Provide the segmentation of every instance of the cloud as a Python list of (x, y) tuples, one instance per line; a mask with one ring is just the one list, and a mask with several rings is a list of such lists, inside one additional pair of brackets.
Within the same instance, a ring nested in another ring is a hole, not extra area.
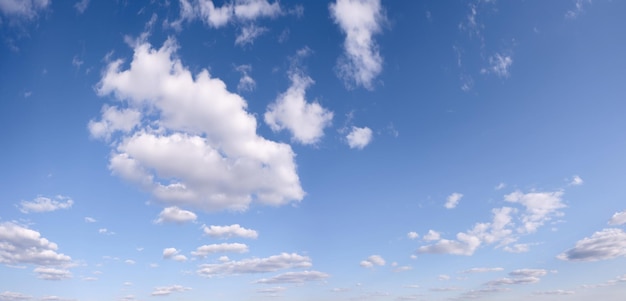
[(51, 0), (23, 0), (19, 1), (15, 0), (4, 0), (0, 2), (0, 10), (4, 15), (8, 17), (21, 18), (28, 20), (36, 18), (40, 12), (45, 10), (49, 7)]
[(481, 241), (478, 237), (466, 234), (467, 233), (458, 233), (456, 241), (444, 239), (439, 240), (438, 242), (432, 245), (419, 247), (417, 251), (419, 253), (444, 254), (463, 255), (471, 256), (480, 245)]
[(71, 257), (63, 254), (57, 253), (58, 248), (57, 244), (53, 243), (42, 237), (40, 233), (38, 232), (10, 222), (0, 223), (0, 263), (12, 265), (29, 263), (41, 266), (58, 266), (70, 264)]
[(504, 251), (512, 253), (521, 253), (528, 252), (529, 250), (529, 244), (515, 244), (512, 246), (507, 246), (503, 248)]
[(61, 209), (67, 209), (71, 208), (73, 204), (73, 200), (67, 197), (58, 195), (53, 199), (39, 196), (32, 201), (21, 201), (19, 207), (20, 211), (24, 213), (41, 212), (48, 212), (55, 211)]
[(91, 217), (85, 217), (84, 220), (87, 223), (95, 223), (97, 220)]
[(485, 284), (488, 286), (496, 286), (509, 285), (530, 284), (536, 283), (540, 281), (540, 278), (534, 277), (523, 277), (521, 278), (503, 278), (496, 280), (490, 281)]
[(159, 50), (144, 42), (137, 42), (129, 69), (122, 70), (122, 60), (113, 61), (108, 65), (97, 87), (99, 96), (111, 95), (129, 108), (142, 113), (142, 124), (113, 143), (109, 167), (112, 173), (152, 193), (157, 200), (170, 205), (194, 207), (209, 211), (230, 210), (246, 210), (251, 202), (277, 206), (301, 200), (304, 196), (296, 170), (295, 155), (289, 145), (266, 140), (256, 134), (257, 123), (255, 117), (246, 111), (247, 102), (238, 95), (227, 91), (225, 82), (213, 77), (204, 69), (194, 76), (174, 55), (178, 46), (170, 37)]
[(219, 253), (245, 253), (249, 251), (248, 246), (244, 244), (238, 243), (223, 243), (217, 244), (205, 245), (198, 247), (195, 252), (190, 252), (195, 256), (201, 257), (205, 257), (210, 254)]
[(102, 116), (100, 121), (89, 120), (88, 127), (90, 134), (93, 138), (102, 139), (109, 141), (112, 135), (116, 132), (128, 133), (140, 124), (141, 114), (138, 110), (129, 108), (125, 109), (119, 109), (116, 107), (111, 107), (107, 105), (103, 105), (102, 110)]
[(569, 10), (565, 13), (565, 17), (571, 19), (575, 19), (579, 16), (584, 13), (584, 9), (585, 3), (591, 3), (591, 0), (575, 0), (574, 4), (576, 4), (574, 8)]
[(383, 59), (379, 52), (378, 46), (373, 36), (381, 31), (381, 25), (386, 20), (380, 0), (337, 0), (336, 3), (331, 3), (329, 7), (333, 21), (339, 26), (341, 30), (346, 36), (344, 43), (344, 56), (339, 59), (337, 66), (338, 76), (344, 80), (346, 86), (350, 87), (354, 85), (365, 87), (367, 89), (373, 89), (373, 80), (379, 75), (382, 70)]
[(437, 288), (430, 288), (429, 291), (436, 292), (449, 292), (462, 290), (462, 288), (458, 287), (441, 287)]
[(569, 185), (576, 186), (582, 185), (584, 182), (582, 178), (580, 176), (576, 175), (574, 175)]
[(255, 80), (251, 77), (250, 78), (249, 74), (253, 68), (249, 65), (241, 65), (234, 68), (238, 71), (241, 72), (242, 75), (237, 86), (237, 90), (240, 92), (244, 92), (244, 91), (248, 92), (252, 91), (256, 88), (256, 84)]
[(366, 260), (361, 261), (360, 264), (361, 267), (370, 268), (374, 266), (384, 266), (386, 262), (385, 261), (380, 255), (371, 255), (373, 256), (369, 256)]
[(555, 216), (561, 216), (562, 214), (558, 210), (566, 207), (562, 200), (563, 191), (549, 192), (531, 192), (525, 194), (519, 191), (516, 191), (505, 196), (505, 201), (513, 203), (517, 203), (525, 206), (526, 210), (522, 217), (523, 227), (518, 230), (527, 233), (533, 233), (548, 220)]
[(81, 0), (77, 2), (76, 2), (74, 6), (74, 7), (80, 15), (81, 14), (85, 12), (89, 4), (90, 0)]
[(439, 240), (440, 238), (440, 233), (436, 231), (433, 230), (429, 230), (428, 233), (423, 236), (423, 240), (428, 241), (432, 241)]
[(269, 288), (257, 289), (256, 291), (257, 293), (270, 294), (275, 295), (284, 291), (288, 289), (284, 287), (271, 287), (273, 288)]
[(626, 210), (621, 212), (616, 212), (609, 221), (608, 224), (611, 225), (621, 225), (626, 224)]
[(136, 261), (129, 259), (128, 259), (123, 262), (129, 265), (135, 265), (136, 263)]
[(546, 275), (547, 271), (544, 269), (519, 269), (513, 271), (509, 273), (510, 276), (517, 277), (542, 277)]
[(443, 274), (438, 276), (438, 280), (442, 281), (446, 281), (450, 280), (450, 276), (448, 275)]
[(111, 231), (110, 231), (106, 228), (100, 228), (98, 231), (99, 234), (108, 235), (113, 235), (116, 233)]
[(572, 295), (576, 293), (574, 291), (562, 290), (553, 290), (551, 291), (545, 291), (533, 292), (533, 295)]
[(191, 290), (191, 288), (182, 286), (180, 285), (170, 285), (172, 286), (155, 287), (154, 291), (150, 294), (153, 296), (168, 296), (171, 294), (175, 292), (183, 292)]
[(59, 280), (68, 279), (72, 277), (72, 276), (71, 272), (65, 269), (60, 269), (49, 267), (38, 267), (33, 270), (38, 274), (38, 278), (46, 280)]
[(500, 190), (506, 187), (506, 184), (502, 182), (500, 183), (495, 187), (493, 188), (496, 190)]
[(328, 274), (317, 271), (304, 271), (300, 272), (289, 272), (278, 275), (271, 278), (266, 279), (266, 278), (255, 281), (255, 283), (264, 284), (271, 284), (294, 283), (301, 283), (313, 281), (320, 281), (325, 279), (329, 277)]
[(15, 292), (5, 291), (1, 293), (0, 294), (0, 301), (14, 301), (27, 300), (31, 300), (32, 298), (31, 296), (25, 295), (21, 293)]
[(249, 274), (273, 272), (284, 269), (297, 268), (308, 268), (312, 266), (311, 260), (309, 257), (300, 255), (295, 253), (281, 253), (280, 255), (276, 255), (264, 258), (256, 258), (244, 259), (240, 261), (228, 261), (216, 264), (203, 264), (199, 266), (198, 274), (202, 276), (207, 277), (242, 274)]
[(199, 19), (206, 24), (214, 28), (219, 28), (224, 26), (231, 22), (252, 22), (259, 18), (265, 17), (274, 18), (281, 15), (283, 13), (278, 1), (270, 3), (266, 0), (237, 0), (226, 3), (220, 7), (216, 7), (212, 0), (180, 0), (180, 19), (172, 24), (175, 27), (179, 27), (182, 22), (187, 22)]
[(229, 238), (234, 237), (238, 237), (255, 239), (259, 236), (256, 230), (249, 229), (242, 227), (238, 224), (234, 224), (227, 226), (216, 226), (212, 225), (208, 227), (204, 224), (203, 227), (204, 233), (212, 237)]
[(509, 77), (510, 73), (509, 69), (513, 63), (513, 58), (509, 55), (503, 55), (499, 53), (495, 53), (497, 54), (490, 56), (488, 60), (489, 62), (489, 67), (481, 69), (481, 73), (486, 74), (494, 74), (500, 77), (505, 78)]
[(558, 259), (569, 261), (593, 261), (606, 260), (626, 256), (626, 234), (623, 230), (615, 228), (607, 228), (595, 233), (590, 237), (582, 239), (576, 243), (575, 247), (557, 256)]
[(349, 147), (353, 149), (362, 149), (370, 143), (372, 139), (372, 131), (370, 128), (366, 127), (359, 128), (359, 127), (352, 126), (350, 133), (346, 137)]
[(280, 94), (275, 101), (268, 106), (264, 118), (265, 122), (269, 125), (272, 130), (276, 132), (286, 129), (292, 134), (292, 138), (296, 141), (303, 144), (315, 144), (323, 137), (325, 128), (331, 125), (333, 113), (326, 109), (316, 102), (309, 103), (305, 98), (306, 90), (314, 81), (299, 70), (293, 69), (289, 72), (289, 77), (291, 81), (291, 85), (285, 92)]
[(417, 239), (419, 236), (419, 234), (415, 232), (411, 231), (413, 232), (409, 232), (407, 235), (408, 238), (411, 239)]
[(447, 200), (444, 206), (448, 209), (452, 209), (456, 207), (463, 196), (463, 194), (455, 192), (456, 193), (452, 193), (449, 197), (448, 195)]
[(255, 39), (262, 35), (264, 33), (268, 31), (268, 29), (264, 27), (260, 27), (256, 25), (252, 24), (242, 28), (240, 34), (236, 38), (235, 45), (244, 46), (248, 44), (253, 44)]
[(459, 272), (462, 273), (479, 273), (496, 272), (500, 272), (504, 270), (504, 269), (500, 267), (490, 268), (483, 267), (479, 268), (473, 268)]
[(179, 254), (181, 252), (175, 248), (167, 248), (163, 250), (163, 258), (166, 259), (171, 259), (175, 261), (182, 262), (186, 261), (187, 259), (187, 257), (185, 255)]
[(188, 222), (193, 222), (197, 219), (197, 215), (191, 211), (183, 210), (175, 206), (169, 207), (163, 209), (159, 215), (159, 216), (155, 221), (155, 223), (159, 223), (170, 222), (181, 224)]

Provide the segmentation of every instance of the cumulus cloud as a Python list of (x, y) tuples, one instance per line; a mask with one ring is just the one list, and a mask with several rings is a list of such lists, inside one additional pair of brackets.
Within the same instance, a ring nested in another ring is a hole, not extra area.
[(580, 176), (576, 175), (574, 175), (570, 183), (569, 184), (573, 186), (578, 186), (583, 184), (584, 182), (582, 178)]
[(198, 19), (213, 28), (220, 28), (232, 22), (245, 23), (251, 23), (260, 18), (274, 18), (279, 16), (284, 13), (278, 1), (271, 3), (266, 0), (236, 0), (225, 3), (217, 8), (212, 0), (180, 0), (180, 19), (172, 23), (172, 26), (179, 27), (182, 22), (189, 22)]
[(223, 243), (219, 244), (204, 245), (197, 248), (196, 251), (192, 252), (192, 255), (200, 257), (205, 257), (210, 254), (219, 253), (245, 253), (249, 250), (247, 245), (239, 243)]
[(0, 10), (5, 16), (10, 17), (23, 18), (28, 20), (33, 19), (37, 17), (39, 13), (45, 10), (49, 7), (51, 0), (4, 0), (0, 2)]
[(606, 260), (626, 256), (626, 234), (623, 230), (615, 228), (608, 228), (594, 233), (591, 237), (587, 237), (577, 242), (574, 248), (558, 255), (557, 258), (568, 261), (593, 261)]
[(188, 222), (192, 222), (197, 219), (197, 215), (191, 211), (183, 210), (175, 206), (171, 206), (173, 207), (168, 207), (163, 209), (154, 223), (158, 223), (171, 222), (181, 224)]
[(355, 85), (364, 87), (367, 89), (373, 89), (373, 80), (379, 75), (382, 70), (383, 59), (379, 52), (378, 45), (373, 38), (374, 35), (380, 33), (382, 23), (386, 20), (380, 0), (337, 0), (336, 3), (331, 3), (329, 7), (332, 18), (346, 36), (344, 43), (344, 55), (339, 61), (337, 65), (338, 74), (344, 81), (348, 87)]
[(0, 263), (12, 265), (29, 263), (44, 267), (51, 266), (60, 266), (69, 264), (71, 260), (69, 256), (63, 254), (57, 253), (58, 245), (42, 237), (39, 232), (24, 227), (11, 222), (4, 222), (0, 224)]
[(259, 236), (256, 230), (249, 229), (242, 227), (238, 224), (232, 224), (234, 225), (222, 226), (217, 226), (213, 225), (209, 226), (203, 225), (203, 229), (204, 233), (212, 237), (218, 238), (225, 238), (238, 237), (255, 239)]
[(411, 239), (417, 239), (419, 236), (419, 234), (415, 232), (411, 231), (413, 232), (409, 232), (407, 235), (408, 238)]
[(153, 296), (168, 296), (171, 294), (175, 292), (183, 292), (191, 290), (191, 288), (182, 286), (180, 285), (170, 285), (172, 286), (155, 287), (154, 291), (150, 294)]
[(360, 264), (361, 267), (370, 268), (376, 266), (384, 266), (386, 262), (385, 261), (380, 255), (371, 255), (373, 256), (369, 256), (366, 260), (361, 261)]
[(67, 209), (71, 208), (74, 202), (73, 200), (67, 197), (58, 195), (52, 199), (45, 197), (40, 196), (36, 198), (32, 201), (21, 201), (19, 207), (20, 211), (24, 213), (41, 212), (48, 212), (55, 211), (61, 209)]
[(31, 296), (22, 294), (22, 293), (7, 291), (3, 291), (5, 292), (0, 293), (0, 300), (3, 301), (12, 301), (27, 300), (31, 300), (32, 298)]
[(137, 110), (128, 108), (124, 109), (120, 109), (116, 107), (112, 107), (107, 105), (103, 105), (102, 110), (102, 115), (100, 121), (89, 120), (88, 127), (89, 131), (92, 137), (99, 139), (103, 139), (106, 141), (110, 141), (111, 135), (117, 132), (128, 133), (140, 124), (141, 113)]
[(251, 274), (273, 272), (285, 269), (296, 268), (308, 268), (312, 266), (311, 260), (309, 257), (300, 255), (295, 253), (281, 253), (280, 255), (276, 255), (264, 258), (256, 258), (244, 259), (240, 261), (227, 261), (215, 264), (203, 264), (199, 266), (198, 274), (205, 277), (245, 274)]
[(626, 224), (626, 210), (621, 212), (616, 212), (609, 221), (608, 224), (611, 225), (621, 225)]
[(563, 191), (549, 192), (531, 192), (525, 194), (519, 191), (516, 191), (505, 196), (505, 201), (513, 203), (517, 203), (523, 205), (526, 209), (522, 216), (523, 226), (518, 230), (521, 232), (530, 233), (534, 232), (547, 221), (551, 220), (553, 216), (561, 216), (563, 214), (557, 210), (567, 207), (562, 201)]
[(441, 239), (436, 243), (432, 245), (424, 246), (419, 247), (417, 251), (419, 253), (446, 254), (461, 255), (472, 255), (475, 251), (480, 245), (481, 241), (478, 237), (466, 234), (467, 233), (458, 233), (456, 237), (458, 239), (455, 241), (453, 240)]
[(179, 254), (181, 252), (175, 248), (167, 248), (163, 250), (163, 258), (166, 259), (171, 259), (175, 261), (183, 262), (187, 260), (187, 258), (185, 255)]
[(294, 140), (303, 144), (315, 144), (324, 136), (324, 128), (330, 126), (333, 116), (332, 112), (324, 108), (317, 102), (308, 102), (305, 98), (306, 90), (315, 81), (298, 70), (291, 70), (289, 76), (292, 85), (285, 92), (280, 94), (275, 101), (268, 106), (264, 118), (265, 121), (273, 131), (289, 130)]
[(33, 270), (38, 274), (38, 278), (46, 280), (59, 280), (68, 279), (72, 277), (72, 275), (70, 271), (65, 269), (61, 269), (50, 267), (38, 267)]
[(431, 230), (427, 231), (429, 232), (423, 236), (423, 240), (428, 241), (432, 241), (439, 240), (440, 238), (440, 233), (431, 229)]
[(373, 133), (371, 129), (367, 127), (357, 127), (353, 126), (351, 130), (346, 137), (349, 147), (353, 149), (362, 149), (370, 143), (372, 139), (372, 133)]
[(257, 123), (255, 117), (246, 111), (247, 103), (242, 97), (227, 90), (224, 82), (212, 76), (204, 69), (194, 76), (175, 56), (177, 45), (170, 37), (160, 49), (155, 49), (148, 43), (140, 41), (134, 44), (134, 55), (128, 69), (122, 70), (122, 60), (115, 60), (108, 65), (97, 87), (98, 94), (102, 96), (110, 95), (121, 101), (121, 105), (142, 113), (141, 124), (114, 142), (109, 166), (112, 173), (152, 193), (157, 200), (170, 205), (194, 207), (209, 211), (226, 210), (246, 210), (251, 202), (277, 206), (301, 200), (304, 196), (296, 170), (295, 155), (289, 145), (266, 140), (256, 134)]
[(456, 207), (463, 196), (463, 194), (455, 192), (448, 196), (446, 202), (444, 206), (448, 209), (452, 209)]
[(330, 276), (328, 274), (317, 271), (302, 271), (300, 272), (289, 272), (278, 275), (271, 278), (265, 278), (255, 281), (255, 283), (264, 284), (271, 284), (294, 283), (301, 283), (313, 281), (320, 281), (325, 279)]

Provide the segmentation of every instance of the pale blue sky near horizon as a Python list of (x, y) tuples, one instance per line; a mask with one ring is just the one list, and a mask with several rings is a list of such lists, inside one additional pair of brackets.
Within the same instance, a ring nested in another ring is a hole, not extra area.
[(331, 1), (209, 0), (121, 1), (0, 0), (0, 188), (0, 301), (27, 300), (453, 300), (620, 300), (626, 293), (626, 156), (626, 56), (626, 2), (604, 0), (516, 1), (478, 0), (450, 1), (335, 0)]

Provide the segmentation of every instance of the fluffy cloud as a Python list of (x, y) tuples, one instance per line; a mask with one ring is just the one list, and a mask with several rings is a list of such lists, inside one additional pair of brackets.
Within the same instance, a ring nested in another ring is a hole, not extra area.
[(129, 108), (125, 109), (104, 105), (101, 110), (102, 115), (100, 121), (89, 120), (88, 128), (92, 137), (99, 139), (110, 140), (112, 134), (116, 132), (128, 133), (140, 124), (141, 114), (138, 110)]
[(51, 0), (2, 0), (0, 3), (0, 10), (5, 16), (14, 17), (18, 17), (28, 19), (32, 19), (37, 17), (38, 13), (48, 8), (50, 4)]
[(171, 285), (173, 286), (156, 287), (152, 293), (150, 294), (153, 296), (168, 296), (173, 293), (176, 292), (183, 292), (191, 290), (191, 288), (182, 286), (180, 285)]
[(382, 70), (383, 60), (379, 52), (377, 43), (372, 37), (381, 31), (381, 25), (385, 20), (385, 18), (380, 0), (337, 0), (336, 3), (331, 3), (329, 7), (332, 18), (346, 36), (344, 44), (344, 56), (339, 61), (337, 67), (339, 75), (349, 87), (353, 85), (362, 86), (368, 89), (372, 89), (374, 80)]
[(448, 209), (452, 209), (456, 207), (463, 196), (463, 194), (454, 192), (456, 193), (452, 193), (449, 197), (448, 195), (447, 200), (444, 206)]
[(440, 233), (436, 231), (433, 230), (429, 230), (428, 233), (423, 236), (423, 240), (428, 241), (432, 241), (439, 240), (440, 238)]
[(31, 300), (32, 298), (31, 296), (25, 295), (21, 293), (15, 292), (5, 291), (1, 293), (0, 294), (0, 301), (14, 301), (27, 300)]
[(60, 269), (49, 267), (38, 267), (33, 270), (38, 274), (38, 278), (46, 280), (59, 280), (68, 279), (72, 277), (72, 275), (69, 270), (64, 269)]
[(223, 238), (238, 237), (255, 239), (259, 236), (256, 230), (249, 229), (242, 227), (238, 224), (232, 224), (234, 225), (222, 226), (217, 226), (213, 225), (209, 226), (203, 225), (204, 233), (212, 237), (219, 237)]
[(576, 243), (575, 247), (557, 256), (558, 259), (569, 261), (595, 261), (611, 259), (618, 257), (626, 256), (626, 234), (623, 230), (615, 228), (608, 228), (598, 232), (596, 232), (590, 237), (582, 239)]
[(562, 200), (563, 191), (549, 192), (531, 192), (525, 194), (519, 191), (516, 191), (505, 196), (505, 201), (520, 204), (524, 206), (526, 210), (522, 217), (523, 227), (518, 230), (525, 233), (530, 233), (534, 232), (547, 221), (549, 221), (552, 217), (563, 215), (558, 210), (566, 207)]
[(329, 277), (328, 274), (317, 271), (304, 271), (300, 272), (289, 272), (278, 275), (271, 278), (266, 279), (262, 279), (255, 281), (255, 283), (264, 284), (271, 284), (294, 283), (301, 283), (313, 281), (320, 281), (325, 279)]
[(57, 210), (62, 209), (67, 209), (71, 208), (74, 202), (70, 198), (63, 196), (58, 195), (53, 199), (45, 197), (38, 197), (31, 201), (21, 201), (19, 207), (20, 211), (24, 213), (41, 212), (48, 212)]
[(237, 0), (223, 4), (221, 7), (216, 7), (212, 0), (180, 0), (180, 19), (172, 24), (172, 25), (178, 28), (183, 21), (191, 21), (198, 19), (211, 27), (216, 28), (222, 27), (231, 22), (252, 22), (259, 18), (265, 17), (273, 18), (283, 14), (282, 10), (278, 2), (269, 3), (267, 0)]
[(173, 39), (168, 39), (160, 49), (153, 49), (151, 45), (142, 41), (135, 43), (133, 59), (128, 69), (122, 71), (122, 59), (110, 62), (97, 87), (98, 94), (102, 96), (111, 95), (130, 108), (142, 113), (141, 125), (114, 142), (109, 167), (112, 172), (150, 192), (160, 201), (168, 204), (191, 206), (211, 211), (227, 209), (236, 210), (246, 210), (252, 201), (270, 205), (279, 205), (301, 200), (304, 196), (296, 170), (293, 151), (289, 145), (266, 140), (256, 134), (257, 123), (255, 117), (246, 111), (247, 104), (243, 98), (227, 90), (224, 82), (216, 78), (212, 78), (206, 69), (194, 76), (174, 55), (178, 46)]
[(333, 113), (322, 107), (319, 103), (315, 102), (309, 103), (305, 98), (306, 90), (314, 81), (309, 77), (296, 70), (292, 70), (290, 73), (291, 86), (283, 93), (278, 96), (275, 102), (269, 105), (264, 116), (265, 121), (273, 131), (279, 131), (285, 129), (291, 132), (293, 139), (298, 142), (304, 144), (314, 144), (318, 142), (324, 134), (324, 128), (330, 126), (333, 117)]
[(191, 211), (183, 210), (175, 206), (169, 207), (163, 209), (159, 215), (159, 216), (155, 221), (155, 223), (172, 222), (180, 224), (188, 222), (192, 222), (197, 219), (197, 215)]
[(295, 253), (281, 253), (280, 255), (276, 255), (264, 258), (256, 258), (246, 259), (239, 261), (227, 261), (216, 264), (203, 264), (199, 266), (198, 274), (205, 277), (211, 277), (221, 275), (249, 274), (273, 272), (284, 269), (297, 268), (308, 268), (312, 266), (311, 260), (309, 257), (300, 255)]
[(419, 253), (446, 254), (461, 255), (472, 255), (475, 251), (480, 245), (481, 241), (478, 237), (466, 234), (467, 233), (458, 233), (456, 241), (444, 239), (439, 240), (438, 242), (432, 245), (419, 247), (417, 251)]
[(369, 256), (366, 260), (361, 261), (360, 264), (361, 267), (370, 268), (374, 266), (384, 266), (386, 262), (385, 261), (381, 256), (377, 255), (371, 255), (373, 256)]
[(419, 234), (415, 232), (411, 231), (413, 232), (409, 232), (407, 235), (408, 238), (411, 239), (417, 239), (419, 236)]
[(370, 143), (372, 139), (372, 130), (366, 126), (361, 128), (353, 126), (350, 132), (346, 137), (349, 147), (353, 149), (362, 149)]
[(185, 255), (179, 254), (181, 252), (175, 248), (167, 248), (163, 250), (163, 258), (166, 259), (171, 259), (176, 261), (183, 262), (187, 260), (187, 258)]
[(11, 265), (29, 263), (41, 266), (51, 266), (66, 265), (70, 263), (71, 259), (68, 255), (57, 253), (58, 245), (40, 236), (42, 235), (38, 232), (10, 222), (4, 222), (0, 224), (0, 263), (9, 264)]
[(495, 272), (499, 272), (504, 270), (504, 269), (500, 267), (492, 268), (488, 268), (483, 267), (479, 268), (473, 268), (459, 272), (462, 273), (478, 273)]
[(210, 254), (219, 253), (245, 253), (249, 250), (247, 245), (239, 243), (221, 243), (223, 244), (218, 244), (204, 245), (197, 248), (192, 254), (199, 257), (205, 257)]
[(608, 224), (611, 225), (621, 225), (626, 224), (626, 211), (621, 211), (623, 212), (616, 212), (609, 221)]
[(572, 179), (570, 183), (568, 184), (575, 186), (581, 185), (585, 182), (583, 180), (580, 176), (576, 175), (572, 178)]

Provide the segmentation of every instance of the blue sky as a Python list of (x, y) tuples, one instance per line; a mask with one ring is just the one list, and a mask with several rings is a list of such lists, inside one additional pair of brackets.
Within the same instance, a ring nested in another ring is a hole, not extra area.
[(0, 0), (0, 129), (3, 142), (0, 163), (0, 300), (491, 300), (619, 300), (626, 292), (625, 120), (626, 36), (626, 2), (593, 0), (533, 1), (409, 1), (343, 0), (329, 1), (209, 0), (123, 1)]

